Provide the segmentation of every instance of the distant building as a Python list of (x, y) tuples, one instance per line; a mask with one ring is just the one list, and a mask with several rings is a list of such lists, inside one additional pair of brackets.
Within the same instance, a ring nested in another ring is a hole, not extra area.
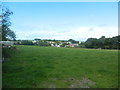
[(68, 46), (73, 47), (73, 45), (72, 44), (68, 44)]
[(72, 43), (72, 45), (73, 47), (78, 46), (78, 43)]
[(54, 46), (54, 44), (51, 44), (51, 46)]
[(72, 43), (64, 46), (67, 47), (74, 47), (80, 45), (76, 43)]
[(33, 39), (32, 43), (36, 43), (38, 41), (34, 40)]
[(47, 42), (50, 44), (54, 44), (56, 42), (50, 41)]
[(79, 44), (81, 44), (81, 41), (79, 41)]

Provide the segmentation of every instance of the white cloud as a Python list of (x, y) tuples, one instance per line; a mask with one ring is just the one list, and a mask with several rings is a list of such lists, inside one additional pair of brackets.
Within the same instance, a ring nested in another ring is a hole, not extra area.
[(31, 31), (25, 30), (27, 31), (23, 30), (21, 31), (23, 32), (18, 31), (17, 33), (16, 31), (17, 37), (18, 35), (17, 39), (32, 39), (36, 38), (47, 39), (55, 39), (66, 40), (70, 39), (81, 40), (86, 40), (86, 39), (91, 37), (96, 38), (100, 38), (102, 36), (110, 37), (115, 36), (119, 35), (118, 34), (118, 29), (119, 28), (110, 26), (98, 27), (100, 26), (92, 27), (87, 26), (79, 27), (66, 26), (62, 27), (58, 26), (54, 27), (54, 24), (53, 26), (49, 26), (44, 28), (37, 28), (39, 27), (33, 29), (33, 27)]
[[(83, 27), (79, 28), (77, 31), (76, 29), (76, 34), (80, 34), (80, 37), (84, 38), (95, 37), (93, 38), (98, 38), (102, 36), (110, 37), (115, 36), (119, 35), (118, 34), (118, 28), (116, 27)], [(91, 31), (89, 30), (92, 29)]]

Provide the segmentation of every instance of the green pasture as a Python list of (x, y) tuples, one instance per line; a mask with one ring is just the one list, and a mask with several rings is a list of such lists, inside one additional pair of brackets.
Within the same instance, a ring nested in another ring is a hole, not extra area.
[(20, 45), (22, 46), (16, 46), (17, 48), (15, 52), (14, 53), (13, 52), (11, 57), (3, 62), (3, 72), (2, 76), (3, 88), (117, 88), (118, 86), (118, 51), (116, 50), (104, 50), (90, 49), (70, 48), (62, 48), (52, 47), (32, 46), (24, 46)]

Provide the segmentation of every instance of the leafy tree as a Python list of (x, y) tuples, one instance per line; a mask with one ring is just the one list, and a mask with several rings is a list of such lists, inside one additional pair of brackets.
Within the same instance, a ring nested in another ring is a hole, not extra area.
[[(120, 49), (120, 35), (118, 36), (116, 36), (111, 38), (107, 38), (104, 36), (103, 36), (98, 39), (94, 38), (88, 38), (85, 43), (82, 44), (85, 45), (86, 48), (96, 48), (109, 49)], [(82, 45), (81, 43), (80, 45)]]
[(85, 48), (85, 42), (81, 42), (79, 46), (81, 48)]
[(38, 41), (42, 39), (38, 39), (36, 38), (33, 40), (38, 40)]
[(2, 27), (2, 39), (3, 41), (10, 40), (15, 40), (16, 36), (14, 32), (10, 29), (11, 24), (10, 19), (10, 15), (11, 15), (14, 13), (12, 12), (7, 8), (3, 8), (5, 7), (1, 8), (0, 9), (2, 9), (2, 23), (1, 21)]
[(98, 47), (100, 48), (104, 48), (106, 38), (104, 37), (106, 36), (103, 36), (99, 38), (98, 41)]
[(79, 42), (72, 39), (67, 40), (70, 41), (72, 43), (77, 43)]
[(97, 48), (97, 43), (98, 45), (97, 40), (96, 38), (88, 38), (86, 42), (85, 41), (85, 46), (88, 48)]
[(40, 46), (50, 46), (49, 43), (48, 43), (45, 41), (40, 40), (38, 44)]

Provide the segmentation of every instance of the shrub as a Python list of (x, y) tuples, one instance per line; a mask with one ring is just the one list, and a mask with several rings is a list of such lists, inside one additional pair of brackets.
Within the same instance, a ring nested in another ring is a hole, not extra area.
[(11, 55), (13, 55), (15, 53), (16, 49), (16, 47), (13, 47), (9, 48), (2, 48), (2, 57), (7, 58), (11, 57)]

